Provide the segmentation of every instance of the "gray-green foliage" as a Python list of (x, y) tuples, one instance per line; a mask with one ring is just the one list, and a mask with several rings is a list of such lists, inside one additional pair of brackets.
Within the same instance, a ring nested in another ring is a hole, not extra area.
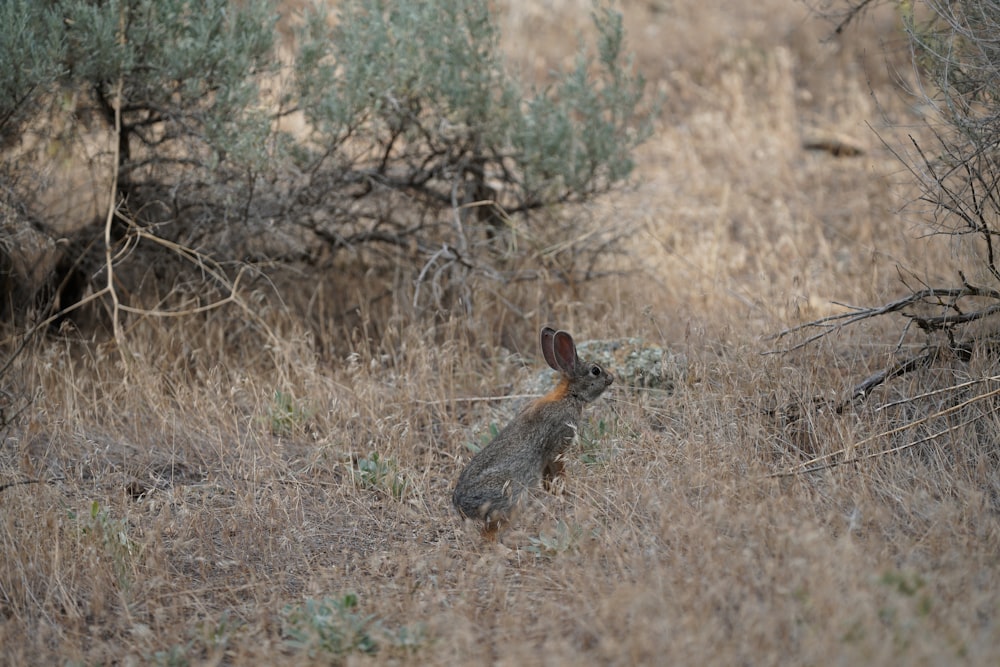
[(407, 140), (419, 139), (419, 125), (449, 124), (484, 137), (489, 144), (497, 142), (495, 108), (511, 104), (499, 74), (497, 36), (485, 3), (470, 3), (452, 0), (432, 3), (387, 3), (369, 0), (349, 0), (341, 4), (338, 24), (329, 28), (325, 10), (311, 13), (296, 69), (303, 108), (321, 138), (335, 142), (362, 125), (374, 138), (400, 131)]
[[(308, 122), (309, 139), (296, 150), (299, 200), (308, 209), (293, 217), (294, 223), (336, 249), (375, 241), (394, 256), (405, 255), (413, 264), (405, 287), (415, 284), (414, 304), (433, 299), (434, 307), (472, 306), (469, 272), (476, 271), (495, 279), (516, 280), (548, 268), (584, 281), (605, 258), (625, 232), (613, 225), (597, 231), (586, 221), (531, 213), (563, 202), (584, 201), (621, 184), (633, 170), (632, 151), (649, 135), (651, 112), (641, 110), (645, 82), (634, 72), (625, 50), (621, 15), (607, 7), (595, 6), (596, 50), (582, 47), (573, 69), (555, 74), (545, 88), (529, 88), (510, 69), (499, 46), (500, 33), (487, 3), (464, 0), (442, 0), (432, 3), (394, 3), (381, 0), (344, 0), (333, 26), (323, 11), (313, 12), (298, 46), (295, 95)], [(520, 274), (505, 260), (530, 253), (536, 262)]]
[(358, 457), (351, 470), (352, 477), (357, 485), (362, 488), (380, 491), (397, 500), (402, 499), (409, 486), (407, 479), (399, 473), (396, 463), (391, 459), (380, 456), (377, 452), (373, 452), (367, 457)]
[[(431, 282), (437, 300), (449, 283), (462, 285), (464, 304), (472, 297), (464, 281), (471, 269), (506, 280), (495, 264), (533, 247), (542, 262), (551, 246), (568, 256), (551, 262), (563, 272), (575, 261), (586, 261), (589, 272), (611, 244), (608, 229), (588, 235), (579, 220), (539, 223), (527, 213), (565, 202), (586, 200), (621, 183), (632, 170), (631, 152), (649, 134), (649, 114), (640, 110), (644, 84), (625, 55), (621, 15), (595, 5), (596, 48), (582, 48), (575, 66), (540, 89), (524, 85), (505, 62), (490, 4), (473, 0), (440, 0), (432, 3), (361, 0), (313, 4), (287, 44), (292, 60), (278, 58), (278, 0), (54, 0), (44, 3), (15, 0), (0, 5), (0, 138), (15, 138), (29, 122), (33, 136), (56, 136), (55, 125), (91, 135), (114, 132), (120, 109), (117, 175), (129, 216), (159, 234), (228, 260), (251, 257), (286, 260), (309, 256), (325, 245), (334, 250), (378, 242), (407, 285)], [(568, 238), (587, 239), (590, 255), (580, 260)], [(65, 124), (66, 115), (98, 122)], [(115, 279), (127, 282), (128, 272), (118, 271)], [(90, 238), (104, 238), (95, 225)], [(61, 94), (70, 104), (52, 104)]]
[(7, 0), (0, 4), (0, 61), (7, 66), (0, 66), (0, 137), (17, 128), (34, 110), (33, 100), (43, 92), (47, 90), (65, 74), (65, 45), (62, 35), (62, 26), (59, 16), (34, 0)]
[(575, 67), (554, 86), (553, 90), (534, 94), (521, 114), (515, 116), (512, 143), (524, 166), (526, 191), (531, 192), (551, 192), (561, 197), (571, 193), (588, 194), (603, 190), (626, 178), (634, 168), (631, 152), (649, 133), (648, 117), (635, 126), (637, 109), (643, 97), (644, 82), (641, 76), (633, 75), (624, 51), (622, 16), (606, 7), (595, 10), (594, 22), (598, 32), (598, 57), (596, 62), (581, 54), (577, 59)]
[(303, 604), (286, 607), (284, 611), (283, 633), (290, 645), (314, 655), (318, 652), (328, 653), (332, 657), (342, 657), (352, 652), (375, 653), (378, 649), (378, 643), (372, 632), (378, 623), (373, 615), (362, 615), (357, 613), (358, 599), (354, 594), (348, 594), (341, 598), (307, 599)]
[[(115, 106), (121, 106), (122, 131), (128, 140), (145, 147), (151, 152), (135, 159), (149, 163), (150, 158), (179, 163), (205, 157), (189, 143), (181, 153), (167, 148), (174, 140), (191, 139), (219, 153), (232, 154), (240, 137), (253, 127), (251, 112), (259, 100), (256, 75), (273, 67), (273, 31), (276, 18), (273, 3), (263, 0), (234, 3), (229, 0), (207, 0), (195, 4), (188, 0), (58, 0), (48, 3), (16, 1), (0, 8), (4, 28), (0, 28), (0, 45), (6, 66), (0, 66), (6, 100), (39, 100), (52, 91), (44, 84), (57, 84), (68, 90), (84, 90), (93, 95), (93, 105), (111, 125)], [(4, 133), (17, 131), (13, 122), (0, 125)], [(132, 166), (127, 155), (121, 156), (124, 169)]]
[(964, 0), (959, 2), (943, 3), (927, 2), (931, 12), (922, 12), (919, 20), (912, 10), (904, 13), (904, 23), (917, 57), (917, 63), (934, 84), (934, 89), (928, 91), (950, 123), (963, 132), (978, 135), (986, 130), (994, 143), (1000, 131), (1000, 9), (1000, 3), (995, 0)]
[[(286, 98), (309, 119), (315, 150), (306, 152), (314, 163), (333, 154), (340, 162), (389, 180), (394, 167), (400, 167), (410, 188), (440, 180), (442, 197), (456, 178), (483, 178), (485, 165), (492, 164), (494, 176), (518, 185), (521, 205), (530, 207), (600, 191), (627, 177), (632, 167), (630, 152), (645, 136), (648, 126), (633, 126), (644, 85), (624, 57), (621, 15), (604, 7), (594, 11), (599, 38), (596, 58), (580, 56), (574, 69), (542, 91), (526, 92), (506, 67), (499, 46), (499, 32), (486, 3), (458, 0), (429, 3), (389, 3), (378, 0), (348, 0), (340, 5), (338, 21), (331, 28), (326, 5), (316, 5), (297, 40), (296, 87)], [(260, 104), (257, 75), (278, 67), (273, 42), (277, 9), (273, 1), (191, 0), (58, 0), (50, 4), (15, 0), (0, 7), (0, 52), (8, 66), (0, 67), (3, 119), (26, 100), (49, 92), (51, 83), (92, 90), (98, 108), (110, 117), (121, 80), (124, 130), (152, 151), (185, 134), (205, 141), (227, 155), (247, 131), (261, 139), (261, 119), (251, 112)], [(258, 157), (266, 157), (262, 141), (257, 144)]]
[(560, 519), (551, 533), (541, 533), (536, 537), (529, 537), (529, 544), (524, 550), (538, 556), (552, 559), (562, 553), (569, 552), (577, 549), (584, 535), (584, 530), (581, 526), (574, 524), (568, 524)]
[(389, 629), (376, 615), (358, 613), (359, 600), (355, 594), (349, 593), (340, 598), (326, 597), (319, 599), (306, 599), (302, 604), (286, 606), (282, 615), (282, 633), (289, 647), (315, 657), (330, 660), (341, 660), (353, 653), (375, 654), (383, 647), (412, 651), (416, 649), (426, 640), (422, 626), (402, 626), (396, 629)]
[(134, 575), (134, 570), (141, 556), (142, 547), (130, 537), (128, 523), (121, 519), (113, 519), (106, 508), (102, 508), (97, 501), (92, 501), (88, 513), (80, 514), (70, 511), (69, 516), (77, 525), (81, 535), (86, 541), (88, 547), (97, 551), (99, 559), (109, 561), (114, 569), (117, 581), (123, 591), (129, 589)]
[[(198, 661), (206, 655), (220, 655), (235, 643), (239, 634), (245, 627), (239, 617), (227, 611), (222, 612), (218, 620), (207, 618), (199, 620), (189, 627), (187, 640), (153, 652), (145, 657), (147, 664), (167, 666), (186, 666)], [(144, 631), (153, 632), (148, 627), (142, 624), (136, 626)]]
[(267, 419), (272, 435), (285, 436), (290, 435), (301, 429), (311, 416), (311, 410), (301, 404), (292, 393), (278, 390), (274, 392), (272, 403), (268, 409)]
[(594, 21), (598, 33), (597, 58), (581, 53), (574, 68), (543, 90), (527, 91), (508, 70), (499, 47), (499, 32), (486, 3), (452, 0), (429, 3), (392, 3), (381, 0), (349, 0), (341, 4), (339, 21), (331, 28), (323, 12), (312, 13), (297, 59), (296, 77), (301, 105), (315, 131), (313, 160), (326, 159), (330, 148), (361, 137), (361, 144), (374, 149), (363, 155), (342, 155), (357, 172), (389, 184), (425, 192), (433, 200), (450, 204), (455, 185), (470, 182), (483, 186), (488, 178), (509, 188), (502, 198), (510, 212), (602, 192), (627, 177), (633, 166), (630, 153), (648, 134), (648, 125), (636, 121), (644, 87), (643, 79), (633, 73), (624, 51), (621, 15), (607, 8), (595, 8)]

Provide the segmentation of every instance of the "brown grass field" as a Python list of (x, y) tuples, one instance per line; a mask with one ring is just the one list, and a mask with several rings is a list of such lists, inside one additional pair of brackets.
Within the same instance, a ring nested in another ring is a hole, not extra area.
[[(241, 298), (256, 318), (235, 304), (196, 317), (126, 319), (126, 352), (105, 337), (70, 328), (35, 341), (10, 371), (6, 395), (31, 404), (1, 432), (0, 484), (19, 482), (0, 491), (0, 664), (486, 664), (892, 665), (1000, 664), (1000, 424), (991, 395), (998, 363), (986, 350), (893, 380), (839, 414), (830, 408), (855, 384), (891, 362), (904, 321), (887, 317), (841, 331), (791, 354), (763, 355), (789, 343), (767, 335), (843, 309), (833, 302), (872, 306), (906, 294), (899, 271), (931, 283), (953, 283), (962, 257), (944, 238), (927, 238), (925, 213), (912, 206), (913, 181), (878, 138), (898, 147), (922, 128), (919, 104), (902, 89), (912, 76), (903, 34), (890, 7), (872, 14), (841, 38), (794, 1), (667, 0), (623, 5), (636, 62), (665, 101), (655, 134), (641, 150), (633, 185), (572, 214), (598, 216), (633, 229), (620, 273), (580, 286), (540, 280), (499, 295), (484, 290), (472, 315), (434, 318), (412, 314), (407, 293), (368, 307), (367, 281), (317, 274), (246, 289)], [(512, 415), (525, 385), (545, 367), (534, 342), (544, 323), (566, 328), (580, 340), (637, 337), (684, 360), (675, 391), (636, 390), (617, 384), (585, 412), (587, 442), (571, 450), (564, 494), (535, 493), (499, 546), (484, 543), (450, 506), (450, 489), (471, 452)], [(543, 11), (526, 2), (500, 5), (506, 47), (522, 71), (542, 73), (571, 57), (591, 4), (583, 0), (554, 0)], [(813, 473), (770, 477), (816, 456), (860, 457), (908, 444), (914, 446)], [(817, 134), (847, 136), (865, 149), (853, 157), (803, 149), (803, 140)], [(965, 411), (920, 420), (965, 399)], [(924, 340), (910, 331), (901, 337), (905, 352)], [(18, 340), (6, 337), (5, 359)]]

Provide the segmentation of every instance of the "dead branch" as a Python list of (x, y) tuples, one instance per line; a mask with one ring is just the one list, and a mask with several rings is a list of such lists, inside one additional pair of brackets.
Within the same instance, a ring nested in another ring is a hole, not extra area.
[(0, 492), (7, 490), (9, 488), (22, 485), (35, 484), (52, 484), (58, 481), (65, 481), (65, 477), (54, 478), (45, 480), (33, 479), (19, 480), (2, 484), (0, 484)]
[(837, 406), (836, 411), (840, 415), (849, 403), (857, 399), (865, 399), (873, 389), (890, 380), (901, 376), (916, 369), (929, 366), (942, 352), (940, 346), (926, 349), (919, 354), (893, 364), (887, 368), (881, 370), (855, 385), (851, 391), (850, 396)]
[[(928, 317), (912, 313), (903, 314), (926, 331), (941, 330), (955, 325), (970, 322), (1000, 312), (1000, 290), (972, 285), (963, 280), (963, 286), (952, 288), (928, 288), (916, 291), (904, 297), (877, 307), (864, 308), (839, 304), (850, 309), (849, 312), (832, 315), (791, 327), (769, 337), (770, 340), (778, 340), (792, 334), (811, 329), (822, 329), (818, 332), (788, 348), (767, 351), (763, 354), (782, 354), (800, 349), (823, 337), (844, 327), (867, 319), (901, 311), (908, 307), (922, 304), (954, 310), (952, 314)], [(969, 297), (981, 297), (993, 299), (996, 303), (974, 311), (964, 312), (957, 309), (958, 300)]]
[[(112, 327), (116, 345), (125, 367), (129, 367), (129, 360), (120, 321), (120, 305), (118, 293), (115, 287), (114, 272), (116, 258), (112, 256), (112, 226), (119, 204), (119, 174), (122, 155), (121, 152), (123, 143), (121, 111), (123, 100), (122, 95), (124, 83), (124, 76), (120, 74), (115, 85), (114, 102), (114, 155), (108, 207), (104, 228), (105, 268), (107, 276), (106, 292), (109, 296), (112, 305), (111, 310)], [(119, 40), (124, 40), (124, 31), (120, 25)], [(124, 8), (121, 12), (121, 21), (124, 22)]]
[[(827, 469), (845, 464), (851, 464), (898, 452), (937, 438), (975, 421), (981, 419), (983, 415), (975, 415), (959, 424), (940, 431), (925, 438), (886, 450), (881, 450), (857, 456), (849, 455), (861, 447), (876, 440), (893, 436), (935, 419), (948, 416), (975, 403), (1000, 395), (999, 388), (978, 395), (898, 427), (872, 435), (850, 445), (824, 455), (818, 456), (783, 471), (766, 475), (770, 478), (795, 476)], [(954, 390), (968, 385), (968, 382), (948, 388)], [(989, 414), (1000, 411), (1000, 405), (990, 409)], [(842, 455), (844, 460), (836, 461)]]
[(941, 394), (966, 388), (978, 384), (986, 382), (996, 382), (1000, 381), (1000, 376), (987, 376), (989, 377), (978, 378), (946, 387), (937, 389), (913, 396), (891, 402), (881, 405), (875, 409), (876, 412), (884, 410), (907, 403), (936, 396)]
[(878, 0), (861, 0), (858, 4), (851, 6), (842, 19), (835, 28), (835, 34), (841, 34), (848, 25), (854, 20), (871, 4)]
[[(769, 475), (768, 477), (788, 477), (822, 471), (843, 465), (857, 464), (867, 460), (901, 452), (924, 443), (932, 441), (981, 419), (982, 415), (976, 415), (965, 420), (960, 423), (942, 430), (920, 439), (892, 448), (860, 456), (837, 461), (830, 461), (824, 464), (798, 470), (785, 471)], [(992, 409), (988, 414), (1000, 411), (1000, 407)], [(841, 450), (837, 453), (841, 453), (845, 450)]]

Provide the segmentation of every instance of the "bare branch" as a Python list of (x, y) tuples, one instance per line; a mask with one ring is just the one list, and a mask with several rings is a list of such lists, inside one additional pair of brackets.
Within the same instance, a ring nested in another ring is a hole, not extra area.
[(870, 5), (879, 0), (862, 0), (857, 5), (851, 6), (845, 15), (835, 28), (835, 33), (839, 35), (843, 32), (850, 23), (854, 20)]
[[(948, 416), (980, 401), (1000, 396), (1000, 388), (976, 396), (898, 427), (872, 435), (848, 446), (821, 456), (815, 457), (783, 471), (767, 475), (767, 477), (783, 477), (794, 476), (823, 470), (844, 464), (852, 464), (901, 451), (936, 438), (982, 418), (982, 415), (976, 415), (955, 426), (950, 427), (929, 437), (886, 450), (855, 456), (847, 456), (861, 446), (893, 436), (938, 418)], [(1000, 410), (1000, 404), (989, 410), (988, 415)], [(845, 457), (838, 462), (837, 457)]]

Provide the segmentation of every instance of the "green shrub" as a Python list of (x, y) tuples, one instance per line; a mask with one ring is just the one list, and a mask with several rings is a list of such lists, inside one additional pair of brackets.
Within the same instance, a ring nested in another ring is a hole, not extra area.
[(621, 15), (603, 7), (593, 13), (599, 37), (597, 60), (580, 54), (575, 67), (545, 90), (528, 92), (506, 69), (499, 47), (500, 36), (486, 3), (452, 0), (429, 3), (389, 3), (382, 0), (349, 0), (341, 5), (339, 22), (331, 29), (323, 12), (312, 13), (297, 61), (297, 81), (300, 101), (314, 131), (308, 165), (328, 158), (330, 148), (357, 141), (373, 150), (358, 156), (344, 149), (340, 168), (377, 181), (380, 185), (420, 193), (433, 202), (468, 204), (467, 193), (482, 195), (497, 183), (505, 192), (496, 194), (510, 213), (600, 193), (627, 177), (632, 168), (631, 150), (647, 136), (648, 126), (633, 127), (644, 86), (642, 78), (632, 75), (624, 54)]
[(33, 0), (7, 0), (0, 4), (0, 92), (0, 139), (9, 139), (14, 137), (27, 119), (37, 111), (37, 98), (65, 76), (66, 47), (63, 37), (63, 28), (58, 13)]
[[(121, 215), (116, 218), (112, 254), (141, 273), (149, 268), (154, 234), (220, 260), (308, 261), (319, 251), (378, 246), (383, 260), (397, 270), (395, 288), (422, 286), (440, 307), (451, 288), (468, 308), (470, 272), (504, 282), (525, 277), (510, 273), (511, 259), (534, 255), (533, 276), (547, 263), (569, 272), (581, 261), (590, 273), (622, 232), (548, 214), (556, 204), (585, 201), (622, 183), (632, 171), (631, 151), (649, 134), (649, 117), (640, 110), (644, 86), (625, 54), (621, 15), (605, 7), (595, 7), (596, 50), (582, 51), (573, 68), (542, 89), (530, 89), (510, 73), (499, 46), (499, 31), (487, 3), (464, 0), (419, 3), (349, 0), (339, 4), (333, 21), (327, 3), (315, 3), (279, 58), (276, 0), (54, 0), (48, 3), (15, 2), (2, 8), (0, 82), (7, 99), (0, 105), (0, 133), (13, 138), (27, 122), (34, 135), (53, 141), (69, 113), (71, 132), (117, 136), (117, 189)], [(103, 285), (103, 218), (80, 230), (68, 253), (91, 254), (90, 280)], [(43, 149), (17, 166), (20, 171), (42, 170), (48, 154)], [(114, 274), (125, 288), (141, 279), (124, 266)], [(51, 104), (54, 90), (68, 95), (73, 108)], [(198, 262), (180, 263), (189, 274)], [(98, 126), (74, 121), (96, 117)], [(282, 124), (291, 115), (304, 122)]]
[(107, 559), (113, 569), (117, 582), (123, 591), (130, 589), (135, 574), (134, 570), (141, 558), (142, 547), (130, 537), (128, 523), (121, 519), (113, 519), (107, 508), (102, 508), (97, 501), (92, 501), (88, 514), (80, 514), (70, 511), (68, 517), (76, 523), (83, 542), (88, 548), (93, 550), (99, 561)]
[(307, 599), (301, 604), (287, 606), (283, 611), (283, 634), (288, 645), (313, 657), (325, 655), (327, 660), (340, 660), (353, 653), (376, 654), (383, 646), (410, 651), (417, 649), (425, 639), (425, 634), (421, 626), (403, 626), (396, 630), (389, 630), (382, 621), (374, 615), (363, 615), (356, 612), (360, 602), (355, 594), (349, 593), (340, 598)]
[(351, 470), (352, 477), (358, 487), (382, 492), (396, 500), (401, 500), (409, 487), (407, 479), (397, 471), (397, 466), (393, 460), (380, 456), (377, 452), (373, 452), (367, 457), (357, 457)]

